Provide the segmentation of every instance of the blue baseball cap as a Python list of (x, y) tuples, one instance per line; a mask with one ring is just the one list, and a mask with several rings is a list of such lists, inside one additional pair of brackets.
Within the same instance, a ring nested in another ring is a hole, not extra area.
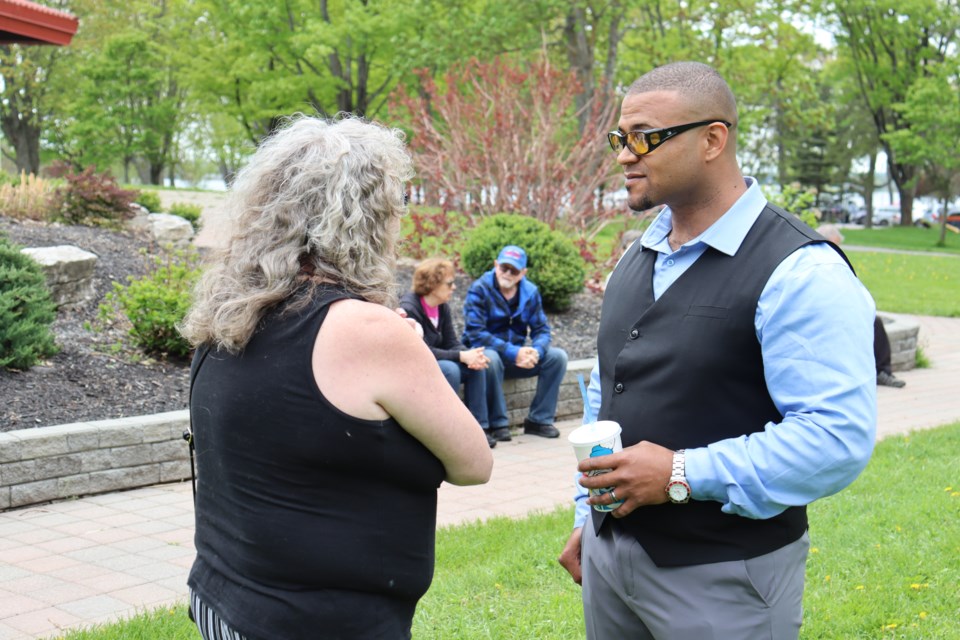
[(525, 269), (527, 264), (527, 257), (525, 251), (520, 247), (513, 245), (508, 245), (501, 250), (496, 261), (501, 264), (508, 264), (519, 270)]

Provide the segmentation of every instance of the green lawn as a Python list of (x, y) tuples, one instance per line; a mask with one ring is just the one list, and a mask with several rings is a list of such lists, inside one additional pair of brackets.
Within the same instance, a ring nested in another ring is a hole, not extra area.
[(879, 310), (892, 312), (951, 317), (960, 317), (960, 258), (944, 256), (862, 251), (846, 251), (847, 255), (861, 280), (873, 296)]
[(845, 228), (841, 229), (845, 245), (852, 245), (916, 251), (926, 251), (952, 253), (960, 256), (960, 234), (947, 231), (945, 239), (946, 246), (937, 246), (940, 232), (939, 227), (930, 228), (906, 227), (896, 226), (867, 229), (853, 229)]
[[(960, 637), (960, 491), (960, 423), (881, 442), (864, 474), (847, 490), (810, 506), (812, 549), (807, 568), (803, 639), (865, 638), (940, 639)], [(438, 534), (436, 578), (415, 616), (413, 635), (417, 640), (458, 638), (569, 639), (583, 638), (579, 591), (554, 560), (570, 532), (571, 509), (565, 508), (516, 521), (504, 519), (440, 530)], [(960, 317), (960, 259), (949, 257), (852, 250), (846, 252), (882, 311)], [(64, 640), (109, 640), (198, 639), (182, 605), (146, 613), (127, 622), (63, 636)], [(936, 230), (892, 228), (872, 230), (844, 230), (845, 243), (923, 251), (942, 250), (929, 245)], [(620, 227), (612, 225), (599, 237), (601, 244), (611, 245)], [(951, 249), (960, 255), (959, 237)]]
[[(810, 506), (811, 542), (804, 607), (803, 639), (956, 639), (960, 609), (960, 422), (945, 427), (881, 440), (867, 469), (849, 489)], [(514, 521), (503, 518), (439, 530), (434, 584), (421, 602), (414, 621), (413, 637), (419, 640), (480, 639), (543, 640), (580, 639), (583, 635), (579, 589), (555, 561), (568, 535), (572, 519), (571, 507)], [(68, 640), (138, 640), (199, 638), (186, 617), (185, 606), (155, 610), (126, 622), (62, 636)]]

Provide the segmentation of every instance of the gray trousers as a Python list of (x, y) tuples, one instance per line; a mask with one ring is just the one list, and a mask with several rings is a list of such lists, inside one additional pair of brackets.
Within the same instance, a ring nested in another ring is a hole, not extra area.
[(657, 567), (633, 536), (607, 522), (598, 538), (589, 519), (582, 533), (583, 606), (588, 640), (786, 640), (798, 638), (802, 619), (802, 600), (809, 539), (807, 532), (796, 541), (768, 554), (746, 560), (677, 567)]

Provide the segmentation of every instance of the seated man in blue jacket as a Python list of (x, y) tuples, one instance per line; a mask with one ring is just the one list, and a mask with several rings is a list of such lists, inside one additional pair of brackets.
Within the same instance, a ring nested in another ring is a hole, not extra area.
[(503, 248), (494, 262), (494, 268), (484, 274), (472, 284), (467, 294), (464, 309), (464, 331), (462, 341), (469, 348), (486, 347), (490, 361), (487, 371), (487, 385), (490, 433), (493, 438), (500, 441), (511, 440), (502, 382), (504, 378), (538, 377), (536, 392), (524, 424), (524, 433), (555, 439), (560, 433), (553, 425), (560, 385), (566, 371), (567, 353), (561, 349), (550, 346), (551, 339), (550, 328), (542, 308), (542, 301), (537, 286), (526, 279), (527, 255), (521, 247), (510, 245)]

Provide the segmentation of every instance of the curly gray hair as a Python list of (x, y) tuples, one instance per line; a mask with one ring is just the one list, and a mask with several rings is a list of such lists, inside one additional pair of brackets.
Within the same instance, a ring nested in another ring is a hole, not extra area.
[(395, 300), (395, 250), (400, 218), (405, 212), (404, 183), (413, 177), (412, 163), (399, 130), (348, 116), (332, 120), (296, 115), (261, 145), (245, 168), (237, 176), (227, 206), (232, 229), (229, 240), (197, 284), (192, 307), (179, 330), (193, 345), (208, 344), (236, 353), (244, 348), (267, 309), (294, 296), (307, 273), (315, 280), (333, 282), (371, 302), (389, 305)]

